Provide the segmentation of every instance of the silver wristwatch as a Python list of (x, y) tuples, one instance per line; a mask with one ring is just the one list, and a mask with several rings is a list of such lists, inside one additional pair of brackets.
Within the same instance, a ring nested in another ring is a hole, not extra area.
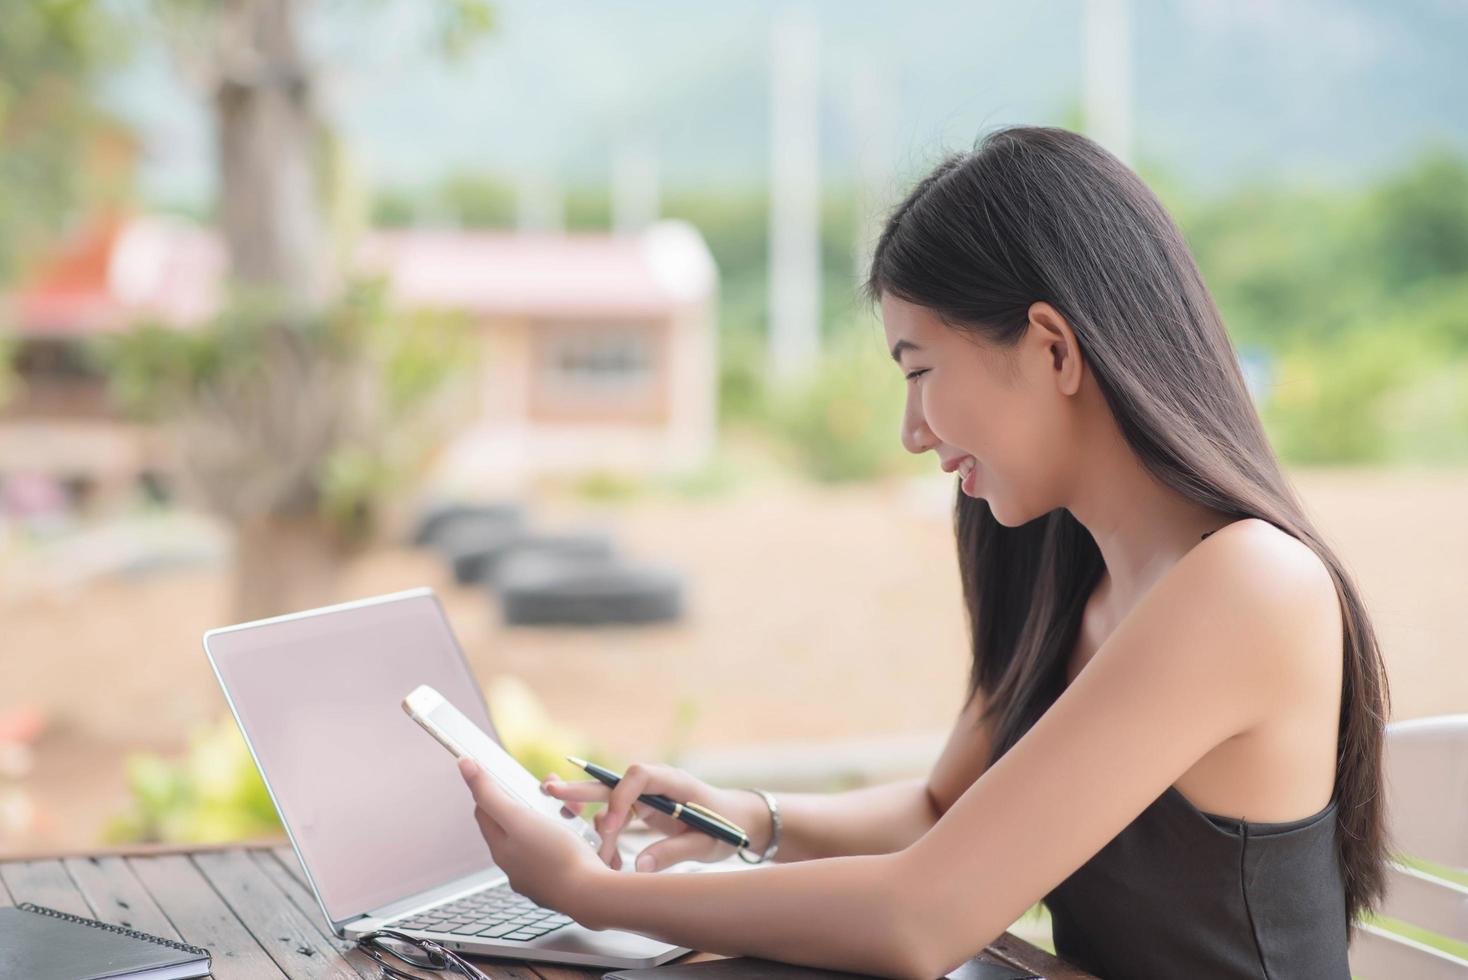
[(772, 833), (770, 841), (764, 852), (756, 857), (750, 857), (745, 848), (740, 848), (737, 852), (740, 858), (747, 863), (754, 864), (763, 863), (773, 859), (779, 847), (781, 832), (781, 820), (779, 806), (774, 796), (770, 793), (762, 789), (752, 788), (745, 788), (749, 791), (758, 794), (764, 801), (769, 811), (771, 818)]

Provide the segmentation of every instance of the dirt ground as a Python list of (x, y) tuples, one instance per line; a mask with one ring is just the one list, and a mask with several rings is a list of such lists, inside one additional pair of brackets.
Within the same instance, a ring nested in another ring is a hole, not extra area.
[[(439, 591), (459, 639), (481, 680), (509, 672), (526, 681), (556, 721), (592, 734), (597, 746), (627, 758), (660, 758), (678, 735), (680, 704), (697, 712), (681, 744), (696, 748), (943, 731), (959, 705), (967, 664), (945, 481), (831, 489), (797, 484), (762, 484), (704, 500), (650, 498), (606, 508), (563, 499), (532, 508), (531, 521), (541, 529), (606, 528), (628, 556), (680, 569), (689, 578), (688, 614), (678, 626), (590, 631), (503, 629), (494, 599), (478, 588), (459, 587), (435, 555), (406, 548), (380, 548), (352, 565), (339, 586), (341, 600), (427, 584)], [(227, 712), (200, 646), (200, 633), (230, 620), (227, 568), (216, 566), (100, 580), (66, 593), (0, 600), (0, 714), (24, 704), (42, 707), (49, 717), (34, 770), (22, 784), (40, 809), (34, 830), (0, 843), (0, 852), (86, 846), (126, 800), (121, 760), (129, 750), (179, 751), (187, 733)], [(1387, 657), (1397, 719), (1468, 710), (1468, 618), (1468, 472), (1313, 472), (1293, 475), (1308, 506), (1352, 569), (1371, 606)]]

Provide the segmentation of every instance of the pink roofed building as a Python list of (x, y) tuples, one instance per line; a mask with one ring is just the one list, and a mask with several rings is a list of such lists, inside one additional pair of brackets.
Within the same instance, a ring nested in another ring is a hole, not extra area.
[[(511, 489), (527, 478), (549, 472), (678, 470), (697, 465), (713, 449), (717, 388), (717, 269), (700, 234), (684, 222), (661, 222), (636, 235), (410, 230), (378, 231), (365, 235), (355, 256), (358, 271), (385, 275), (398, 308), (445, 310), (465, 315), (485, 354), (473, 416), (466, 417), (443, 459), (436, 479), (462, 487)], [(0, 328), (17, 343), (22, 394), (0, 410), (0, 474), (33, 473), (103, 482), (132, 477), (154, 465), (162, 443), (151, 433), (120, 420), (106, 399), (105, 383), (81, 356), (85, 339), (151, 318), (186, 328), (207, 318), (220, 304), (227, 264), (215, 232), (181, 220), (150, 216), (101, 220), (7, 296), (0, 297)]]

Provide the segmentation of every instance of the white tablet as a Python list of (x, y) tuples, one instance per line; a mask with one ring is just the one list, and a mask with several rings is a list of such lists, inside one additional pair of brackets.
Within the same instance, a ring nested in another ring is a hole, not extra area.
[(420, 685), (401, 701), (404, 711), (455, 756), (472, 758), (504, 789), (527, 806), (544, 814), (576, 834), (594, 848), (599, 848), (602, 840), (589, 823), (564, 809), (562, 801), (541, 792), (539, 781), (488, 735), (429, 685)]

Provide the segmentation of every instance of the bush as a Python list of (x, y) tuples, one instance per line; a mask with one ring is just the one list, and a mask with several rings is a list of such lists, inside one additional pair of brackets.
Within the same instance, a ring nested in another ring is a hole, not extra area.
[(102, 835), (107, 842), (152, 842), (213, 843), (283, 834), (276, 810), (234, 720), (230, 716), (190, 737), (188, 750), (182, 760), (172, 761), (151, 753), (130, 754), (126, 762), (128, 786), (133, 798), (130, 808), (107, 824)]
[(1468, 161), (1443, 151), (1429, 151), (1401, 171), (1359, 191), (1246, 188), (1196, 206), (1179, 206), (1179, 218), (1236, 342), (1274, 357), (1276, 384), (1261, 402), (1261, 413), (1283, 459), (1294, 464), (1468, 461), (1468, 209)]
[(769, 394), (767, 384), (768, 362), (767, 347), (763, 336), (748, 330), (724, 329), (720, 338), (719, 385), (718, 400), (720, 425), (748, 423), (758, 426), (768, 422), (767, 415)]
[(572, 493), (586, 501), (603, 504), (627, 503), (643, 495), (647, 489), (647, 482), (645, 478), (611, 470), (593, 470), (577, 477), (573, 482)]
[(1379, 275), (1390, 288), (1399, 289), (1422, 282), (1458, 279), (1468, 276), (1468, 162), (1445, 148), (1427, 150), (1409, 169), (1382, 182), (1369, 193), (1366, 204), (1367, 245), (1379, 266)]
[(0, 408), (17, 395), (21, 387), (21, 381), (14, 367), (14, 360), (18, 344), (12, 337), (0, 336)]
[(296, 317), (269, 296), (240, 293), (211, 322), (189, 331), (151, 322), (101, 342), (95, 352), (110, 376), (111, 392), (125, 411), (145, 422), (170, 424), (189, 483), (208, 510), (236, 524), (263, 516), (316, 516), (351, 543), (368, 540), (385, 502), (424, 470), (447, 423), (453, 397), (468, 397), (468, 386), (448, 384), (470, 378), (476, 354), (463, 316), (392, 309), (384, 280), (354, 280), (326, 309), (307, 317)]
[(1403, 297), (1396, 313), (1369, 318), (1327, 343), (1295, 344), (1277, 359), (1276, 379), (1262, 405), (1262, 415), (1281, 457), (1295, 463), (1448, 463), (1468, 460), (1468, 281), (1420, 288)]
[(870, 479), (914, 470), (913, 459), (900, 445), (900, 427), (906, 397), (902, 377), (886, 355), (880, 335), (871, 330), (851, 326), (835, 336), (810, 376), (773, 397), (770, 409), (770, 432), (788, 446), (796, 464), (820, 481), (835, 482)]

